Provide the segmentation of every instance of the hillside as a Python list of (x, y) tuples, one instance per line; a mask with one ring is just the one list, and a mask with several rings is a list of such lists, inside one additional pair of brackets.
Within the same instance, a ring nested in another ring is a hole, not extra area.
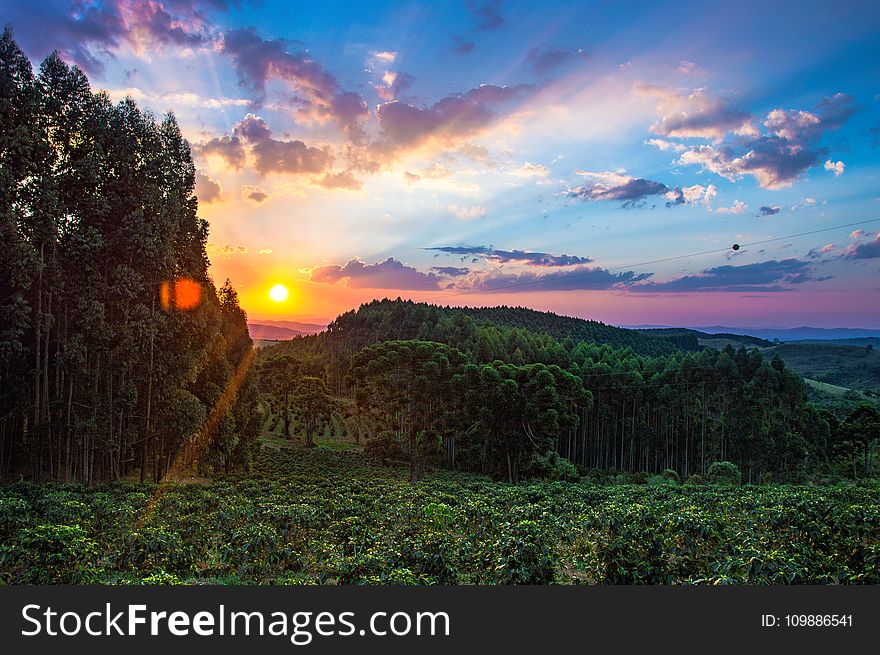
[(560, 341), (567, 339), (577, 342), (604, 344), (617, 348), (628, 347), (639, 355), (667, 355), (682, 350), (695, 351), (699, 349), (696, 339), (689, 335), (664, 336), (644, 334), (636, 330), (615, 327), (593, 320), (563, 316), (522, 307), (492, 307), (474, 308), (444, 307), (408, 301), (386, 299), (363, 305), (357, 310), (344, 313), (327, 327), (331, 334), (345, 333), (348, 339), (363, 345), (379, 340), (425, 338), (433, 338), (432, 333), (451, 328), (455, 330), (472, 329), (477, 326), (492, 326), (505, 329), (519, 329), (538, 335), (546, 335)]
[(720, 332), (716, 333), (710, 333), (688, 328), (645, 328), (638, 331), (651, 336), (658, 336), (685, 344), (689, 343), (688, 339), (695, 339), (698, 346), (722, 349), (729, 345), (736, 349), (741, 347), (750, 348), (759, 347), (759, 348), (772, 346), (773, 342), (754, 336)]
[(770, 358), (775, 352), (785, 361), (786, 365), (803, 377), (838, 386), (857, 390), (870, 389), (880, 389), (880, 353), (876, 348), (870, 349), (864, 346), (852, 346), (813, 342), (780, 344), (764, 350), (764, 355)]

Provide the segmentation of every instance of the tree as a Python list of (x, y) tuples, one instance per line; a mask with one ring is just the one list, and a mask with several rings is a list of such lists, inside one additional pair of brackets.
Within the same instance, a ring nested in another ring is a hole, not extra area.
[(351, 377), (357, 381), (358, 389), (357, 401), (363, 411), (371, 416), (379, 437), (389, 439), (398, 446), (409, 461), (411, 482), (418, 481), (427, 465), (436, 457), (445, 434), (450, 428), (447, 412), (451, 404), (453, 378), (467, 359), (459, 350), (439, 343), (413, 340), (409, 341), (388, 341), (363, 349), (352, 358)]
[(315, 446), (314, 439), (317, 427), (323, 422), (329, 421), (331, 416), (337, 405), (323, 380), (312, 376), (302, 376), (297, 379), (290, 397), (291, 401), (292, 413), (303, 429), (307, 447)]
[(861, 458), (863, 463), (863, 471), (866, 476), (873, 474), (874, 445), (880, 438), (880, 414), (875, 407), (868, 405), (861, 405), (847, 416), (838, 429), (837, 436), (838, 452), (848, 461), (852, 463), (854, 477), (855, 473), (856, 460)]

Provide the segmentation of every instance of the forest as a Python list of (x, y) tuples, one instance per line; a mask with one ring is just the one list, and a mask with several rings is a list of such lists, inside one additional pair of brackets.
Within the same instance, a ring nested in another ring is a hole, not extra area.
[(172, 114), (158, 121), (129, 99), (114, 105), (104, 93), (93, 93), (84, 74), (53, 53), (35, 73), (7, 27), (0, 41), (0, 338), (0, 474), (46, 480), (91, 482), (117, 479), (136, 472), (140, 480), (160, 480), (174, 466), (228, 471), (250, 461), (257, 443), (256, 390), (249, 369), (253, 356), (244, 313), (238, 305), (236, 292), (228, 283), (217, 289), (207, 273), (207, 223), (197, 216), (192, 155)]
[[(611, 470), (645, 476), (670, 471), (680, 478), (706, 478), (713, 463), (728, 462), (741, 471), (744, 482), (792, 482), (849, 471), (855, 476), (872, 474), (877, 428), (876, 407), (866, 406), (841, 417), (809, 401), (803, 380), (776, 357), (767, 359), (756, 349), (678, 347), (662, 337), (522, 308), (465, 309), (433, 306), (398, 299), (372, 302), (337, 318), (324, 333), (284, 341), (259, 350), (257, 365), (263, 372), (261, 388), (275, 415), (292, 416), (305, 392), (292, 393), (292, 384), (305, 385), (326, 398), (325, 418), (337, 413), (358, 442), (363, 434), (365, 450), (389, 461), (408, 461), (414, 481), (423, 469), (436, 466), (479, 473), (513, 482), (525, 478), (575, 479), (587, 470)], [(552, 334), (567, 333), (561, 341)]]

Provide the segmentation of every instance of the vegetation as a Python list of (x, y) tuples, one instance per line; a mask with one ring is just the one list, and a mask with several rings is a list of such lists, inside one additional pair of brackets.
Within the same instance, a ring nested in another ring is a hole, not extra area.
[[(578, 467), (654, 473), (673, 468), (683, 480), (694, 474), (705, 475), (712, 461), (729, 460), (741, 469), (745, 481), (758, 482), (768, 473), (777, 481), (797, 481), (833, 465), (834, 434), (817, 409), (808, 402), (803, 381), (777, 358), (768, 361), (756, 349), (683, 351), (657, 356), (637, 354), (630, 346), (621, 347), (568, 337), (559, 341), (547, 333), (480, 322), (465, 310), (383, 299), (339, 317), (326, 332), (261, 348), (258, 359), (268, 362), (280, 355), (294, 358), (308, 375), (322, 378), (338, 398), (351, 401), (350, 418), (381, 452), (404, 459), (412, 450), (404, 441), (438, 445), (423, 451), (424, 464), (480, 473), (510, 481), (539, 475), (553, 453)], [(409, 358), (407, 344), (450, 360), (430, 373), (410, 368), (405, 374), (389, 349)], [(426, 387), (419, 392), (432, 403), (401, 411), (411, 392), (389, 394), (394, 376), (424, 379)], [(367, 372), (385, 370), (381, 383), (371, 383)], [(422, 425), (406, 423), (406, 415), (426, 418)]]
[(104, 93), (92, 94), (86, 76), (54, 54), (45, 60), (36, 75), (7, 28), (0, 39), (0, 347), (0, 476), (26, 474), (35, 479), (95, 481), (117, 479), (134, 471), (157, 481), (180, 463), (212, 472), (247, 465), (255, 447), (260, 419), (255, 416), (256, 390), (247, 373), (252, 357), (251, 342), (235, 291), (227, 284), (217, 291), (207, 273), (207, 223), (197, 217), (197, 203), (193, 193), (195, 172), (189, 149), (172, 114), (157, 122), (128, 99), (114, 105)]
[(788, 366), (800, 375), (822, 382), (858, 390), (880, 390), (880, 350), (870, 345), (842, 345), (817, 342), (780, 344), (767, 352), (768, 357), (776, 354), (783, 359)]
[(166, 485), (116, 483), (93, 486), (14, 484), (0, 487), (0, 574), (3, 582), (197, 583), (368, 584), (542, 583), (757, 584), (820, 583), (880, 583), (880, 513), (876, 484), (823, 487), (765, 485), (744, 486), (700, 484), (658, 485), (567, 483), (497, 484), (475, 476), (443, 473), (411, 485), (407, 469), (378, 467), (352, 452), (334, 452), (320, 448), (263, 450), (253, 477), (219, 477), (208, 484)]

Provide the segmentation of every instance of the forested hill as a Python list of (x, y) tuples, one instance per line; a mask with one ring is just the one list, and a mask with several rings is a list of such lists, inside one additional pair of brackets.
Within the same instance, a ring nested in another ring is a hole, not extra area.
[(254, 356), (245, 316), (229, 283), (217, 291), (207, 272), (207, 223), (198, 217), (190, 149), (171, 114), (159, 122), (129, 99), (113, 105), (105, 93), (92, 93), (86, 76), (53, 53), (35, 73), (7, 28), (0, 39), (0, 413), (0, 476), (90, 482), (134, 475), (158, 480), (182, 464), (206, 471), (230, 469), (251, 459), (260, 423), (255, 414), (256, 390), (247, 371)]
[[(707, 474), (713, 461), (728, 460), (741, 468), (745, 480), (777, 479), (796, 480), (827, 465), (834, 454), (834, 435), (825, 416), (807, 402), (803, 381), (777, 358), (768, 361), (754, 348), (681, 350), (657, 337), (515, 308), (460, 310), (398, 300), (375, 301), (337, 318), (324, 332), (267, 346), (258, 353), (261, 386), (274, 415), (314, 417), (315, 406), (367, 444), (368, 451), (393, 460), (409, 460), (414, 481), (428, 465), (475, 471), (514, 481), (521, 477), (566, 475), (567, 467), (658, 473), (669, 468), (682, 477)], [(584, 341), (568, 335), (558, 340), (548, 332), (570, 324)], [(861, 452), (854, 441), (840, 452), (849, 465)], [(635, 348), (658, 352), (641, 355)], [(600, 341), (604, 333), (612, 343)]]
[[(327, 327), (327, 332), (335, 338), (342, 334), (349, 345), (361, 347), (380, 341), (392, 339), (417, 339), (438, 341), (480, 354), (485, 359), (502, 358), (499, 339), (529, 342), (536, 336), (546, 336), (569, 345), (581, 342), (604, 344), (614, 348), (629, 348), (638, 355), (667, 355), (679, 350), (699, 350), (696, 337), (675, 335), (671, 338), (643, 334), (638, 331), (616, 327), (592, 320), (562, 316), (521, 307), (494, 307), (474, 308), (444, 307), (409, 301), (384, 299), (375, 301), (341, 315)], [(537, 361), (525, 351), (531, 344), (523, 343), (520, 347), (522, 357), (515, 355), (516, 346), (509, 351), (516, 360)]]

